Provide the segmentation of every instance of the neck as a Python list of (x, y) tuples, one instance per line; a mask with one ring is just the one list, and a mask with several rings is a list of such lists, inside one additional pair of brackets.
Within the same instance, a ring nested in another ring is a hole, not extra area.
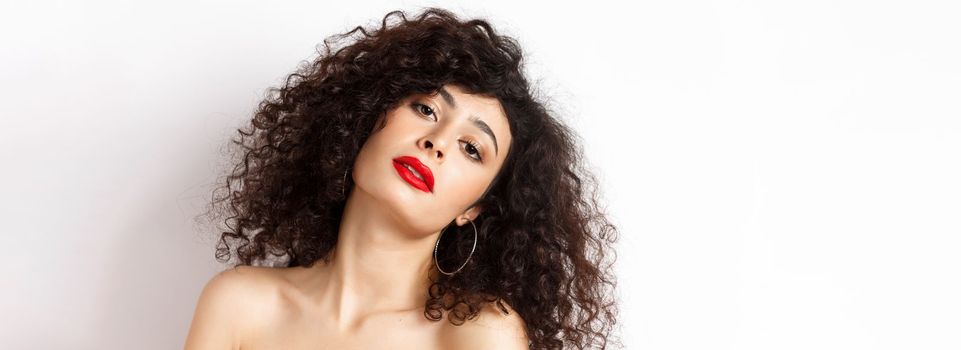
[(423, 309), (427, 298), (427, 289), (430, 284), (429, 278), (437, 279), (433, 261), (433, 248), (439, 232), (427, 235), (414, 231), (378, 200), (356, 187), (347, 201), (339, 230), (339, 237), (328, 264), (318, 261), (314, 269), (321, 282), (316, 293), (325, 310), (332, 310), (332, 315), (342, 328), (349, 328), (371, 315), (388, 312), (396, 312)]

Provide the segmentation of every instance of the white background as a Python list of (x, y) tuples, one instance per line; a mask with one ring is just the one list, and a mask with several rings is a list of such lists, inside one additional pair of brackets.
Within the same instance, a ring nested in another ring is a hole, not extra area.
[[(960, 8), (952, 1), (744, 1), (640, 1), (631, 6), (597, 1), (531, 4), (517, 1), (443, 4), (462, 15), (487, 17), (502, 33), (516, 37), (528, 53), (528, 75), (548, 97), (553, 109), (582, 135), (588, 158), (601, 179), (608, 212), (621, 229), (617, 265), (623, 341), (631, 349), (961, 349), (961, 121)], [(188, 216), (199, 208), (223, 156), (217, 152), (270, 86), (275, 86), (302, 61), (313, 57), (323, 38), (359, 25), (373, 25), (392, 9), (412, 10), (436, 3), (300, 2), (73, 2), (4, 0), (0, 6), (0, 205), (3, 226), (0, 238), (0, 349), (174, 349), (182, 346), (201, 287), (221, 266), (213, 259), (214, 236), (193, 226)]]

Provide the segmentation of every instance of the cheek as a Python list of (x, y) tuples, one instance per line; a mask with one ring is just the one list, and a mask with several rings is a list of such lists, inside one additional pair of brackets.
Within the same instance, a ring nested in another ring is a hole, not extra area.
[(395, 112), (383, 116), (375, 125), (373, 129), (372, 137), (376, 135), (381, 139), (390, 140), (393, 142), (401, 142), (423, 129), (417, 125), (416, 117), (402, 114), (403, 113)]
[(391, 147), (390, 143), (397, 142), (398, 139), (403, 136), (406, 131), (403, 130), (402, 125), (390, 122), (388, 118), (382, 118), (379, 124), (375, 124), (374, 130), (368, 137), (361, 149), (361, 153), (373, 153), (384, 152), (383, 149)]
[(372, 134), (374, 134), (382, 130), (387, 124), (387, 116), (386, 114), (382, 114), (375, 123), (373, 128), (372, 129)]
[(486, 189), (492, 179), (492, 175), (486, 173), (475, 173), (460, 173), (452, 176), (452, 180), (445, 185), (445, 202), (450, 206), (464, 209), (468, 205), (475, 202)]
[(358, 153), (354, 163), (354, 174), (365, 173), (372, 168), (382, 167), (382, 163), (389, 158), (390, 146), (387, 142), (392, 138), (389, 134), (389, 129), (385, 129), (378, 132), (372, 133), (365, 141)]

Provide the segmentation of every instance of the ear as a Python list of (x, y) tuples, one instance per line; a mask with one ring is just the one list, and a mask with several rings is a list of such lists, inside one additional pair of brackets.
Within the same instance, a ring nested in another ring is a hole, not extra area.
[(462, 214), (458, 216), (455, 220), (458, 226), (462, 226), (469, 223), (469, 221), (475, 221), (478, 216), (480, 215), (483, 210), (482, 206), (477, 205), (472, 207)]

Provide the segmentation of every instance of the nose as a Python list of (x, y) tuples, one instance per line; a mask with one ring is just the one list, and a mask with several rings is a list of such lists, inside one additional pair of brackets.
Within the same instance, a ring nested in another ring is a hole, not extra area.
[(421, 139), (421, 145), (423, 149), (427, 151), (428, 157), (433, 158), (441, 162), (444, 158), (447, 141), (443, 141), (443, 139), (435, 134), (431, 134)]

